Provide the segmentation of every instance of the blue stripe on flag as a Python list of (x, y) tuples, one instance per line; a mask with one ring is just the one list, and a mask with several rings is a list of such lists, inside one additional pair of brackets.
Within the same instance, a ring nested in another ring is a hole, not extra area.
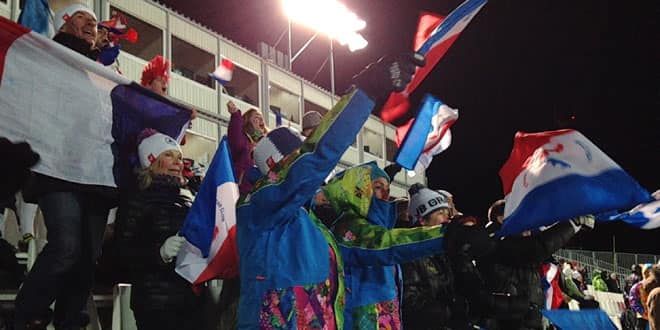
[(214, 233), (215, 228), (217, 193), (217, 187), (228, 182), (236, 182), (235, 175), (233, 169), (231, 157), (226, 136), (224, 136), (220, 142), (217, 150), (209, 166), (199, 191), (191, 208), (188, 213), (180, 233), (183, 236), (192, 244), (199, 248), (204, 258), (208, 257)]
[(527, 193), (515, 211), (507, 217), (498, 235), (505, 236), (517, 234), (527, 230), (549, 225), (557, 221), (564, 221), (577, 216), (592, 214), (629, 207), (651, 199), (649, 193), (624, 171), (620, 169), (613, 169), (594, 176), (570, 175), (556, 179), (535, 188)]
[(424, 55), (432, 48), (434, 44), (438, 41), (459, 22), (467, 16), (471, 14), (485, 4), (488, 0), (467, 0), (449, 14), (429, 37), (419, 49), (417, 52)]
[(440, 106), (444, 104), (441, 100), (427, 93), (423, 99), (419, 111), (406, 135), (403, 140), (395, 158), (395, 162), (399, 164), (406, 169), (413, 170), (420, 156), (424, 149), (428, 136), (432, 129), (432, 118), (437, 112)]

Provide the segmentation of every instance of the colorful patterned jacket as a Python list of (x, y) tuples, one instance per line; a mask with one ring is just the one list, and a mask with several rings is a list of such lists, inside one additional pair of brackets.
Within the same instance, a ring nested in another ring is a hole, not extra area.
[[(358, 88), (341, 99), (325, 116), (313, 134), (305, 140), (297, 155), (279, 163), (271, 173), (258, 181), (250, 193), (239, 202), (237, 208), (237, 236), (240, 259), (241, 289), (238, 316), (238, 328), (243, 329), (290, 329), (311, 327), (320, 328), (343, 328), (343, 274), (341, 256), (330, 231), (301, 207), (312, 198), (328, 174), (332, 171), (367, 119), (374, 105), (373, 101)], [(303, 305), (310, 297), (301, 297), (298, 293), (327, 282), (330, 292), (321, 292), (322, 298), (331, 300), (329, 310), (325, 309), (320, 314), (310, 315)]]
[(370, 173), (381, 170), (372, 162), (348, 169), (337, 179), (332, 181), (323, 189), (334, 208), (342, 214), (333, 228), (345, 265), (346, 309), (344, 315), (344, 325), (346, 329), (401, 329), (400, 300), (400, 268), (398, 264), (441, 252), (444, 230), (441, 226), (421, 228), (392, 229), (397, 216), (393, 203), (374, 199), (371, 184), (374, 178)]

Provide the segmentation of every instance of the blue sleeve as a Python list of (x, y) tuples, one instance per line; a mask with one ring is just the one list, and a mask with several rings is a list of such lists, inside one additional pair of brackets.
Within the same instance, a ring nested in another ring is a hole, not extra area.
[(400, 264), (431, 255), (443, 253), (444, 226), (388, 229), (384, 227), (371, 224), (364, 219), (351, 219), (346, 221), (341, 220), (336, 226), (334, 233), (342, 253), (342, 257), (346, 265), (371, 266), (383, 266)]
[[(370, 114), (375, 103), (366, 94), (359, 89), (355, 90), (342, 98), (323, 118), (320, 124), (311, 136), (305, 140), (298, 155), (293, 158), (278, 170), (264, 177), (258, 182), (253, 190), (243, 201), (240, 207), (251, 206), (261, 214), (273, 214), (277, 212), (294, 212), (312, 198), (329, 173), (333, 170), (343, 154), (352, 143)], [(251, 225), (265, 227), (277, 225), (273, 221), (288, 219), (285, 217), (271, 217), (272, 221), (264, 221), (263, 216), (258, 222)]]

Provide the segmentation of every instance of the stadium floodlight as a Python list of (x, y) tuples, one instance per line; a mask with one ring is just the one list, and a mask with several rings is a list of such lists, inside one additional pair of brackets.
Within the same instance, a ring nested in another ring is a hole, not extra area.
[(335, 0), (282, 0), (284, 11), (288, 18), (292, 21), (307, 27), (317, 32), (325, 35), (343, 45), (347, 45), (350, 51), (352, 52), (366, 47), (368, 43), (366, 39), (357, 32), (366, 27), (366, 23), (344, 5)]

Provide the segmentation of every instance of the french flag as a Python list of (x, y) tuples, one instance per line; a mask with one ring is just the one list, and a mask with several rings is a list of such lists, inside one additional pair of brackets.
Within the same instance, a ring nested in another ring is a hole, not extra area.
[(509, 158), (499, 172), (502, 182), (506, 202), (504, 215), (505, 221), (499, 233), (502, 236), (517, 234), (530, 229), (534, 229), (574, 217), (589, 214), (597, 214), (614, 210), (627, 209), (639, 204), (651, 201), (651, 195), (601, 150), (578, 131), (567, 129), (537, 133), (528, 133), (518, 132), (515, 137), (513, 149)]
[(238, 275), (238, 254), (236, 242), (236, 216), (235, 205), (239, 195), (238, 187), (233, 168), (226, 135), (221, 141), (186, 219), (180, 233), (187, 241), (177, 257), (176, 272), (184, 278), (193, 284), (193, 288), (197, 288), (201, 284), (211, 279), (220, 278), (227, 279)]
[(486, 0), (467, 0), (451, 12), (446, 18), (436, 14), (425, 12), (420, 15), (417, 32), (415, 38), (413, 48), (416, 52), (424, 56), (426, 60), (426, 66), (418, 68), (411, 81), (402, 92), (394, 93), (391, 94), (380, 112), (380, 117), (387, 122), (392, 122), (402, 117), (408, 110), (410, 106), (408, 97), (422, 82), (449, 49), (469, 23), (486, 3)]
[(223, 58), (220, 63), (220, 64), (213, 73), (209, 73), (209, 77), (210, 76), (223, 86), (230, 81), (231, 81), (233, 74), (234, 65), (232, 61), (228, 59)]
[(424, 97), (419, 111), (416, 117), (411, 119), (408, 123), (397, 130), (396, 143), (400, 146), (394, 161), (408, 170), (422, 171), (426, 169), (430, 164), (434, 155), (436, 155), (447, 149), (451, 143), (451, 133), (450, 128), (458, 118), (458, 111), (449, 107), (437, 98), (429, 94)]
[(557, 309), (563, 304), (563, 296), (559, 282), (561, 277), (558, 265), (551, 262), (546, 262), (541, 265), (539, 271), (542, 279), (541, 283), (545, 296), (545, 309), (549, 310), (552, 309)]
[(0, 135), (14, 141), (27, 141), (41, 157), (41, 161), (33, 168), (35, 172), (67, 181), (84, 184), (117, 187), (135, 180), (132, 169), (138, 164), (136, 136), (145, 128), (153, 128), (179, 141), (184, 135), (191, 116), (190, 110), (150, 91), (109, 69), (37, 33), (0, 16)]

